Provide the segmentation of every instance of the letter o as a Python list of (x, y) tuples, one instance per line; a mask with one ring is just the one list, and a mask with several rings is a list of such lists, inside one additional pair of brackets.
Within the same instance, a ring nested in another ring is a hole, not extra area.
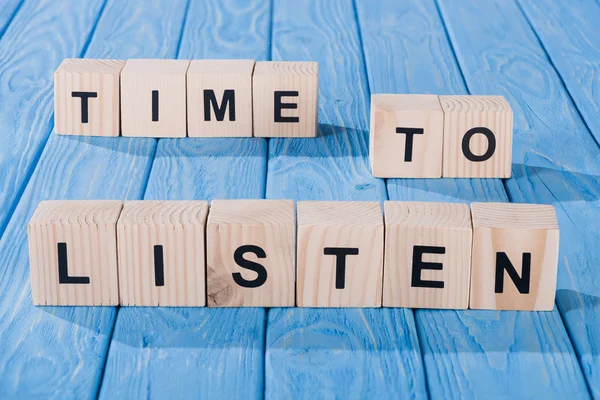
[[(482, 162), (487, 160), (491, 158), (495, 152), (496, 146), (496, 140), (495, 136), (491, 130), (487, 128), (483, 127), (475, 127), (466, 132), (463, 138), (462, 143), (462, 149), (463, 153), (468, 160), (475, 162)], [(487, 138), (488, 142), (488, 147), (486, 151), (483, 155), (476, 155), (471, 152), (470, 148), (470, 144), (471, 138), (476, 134), (483, 134)]]

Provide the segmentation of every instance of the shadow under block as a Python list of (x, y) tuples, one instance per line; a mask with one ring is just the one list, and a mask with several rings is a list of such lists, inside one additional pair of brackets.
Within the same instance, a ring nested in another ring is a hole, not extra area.
[(294, 261), (295, 247), (294, 224), (294, 206), (292, 200), (214, 200), (211, 205), (207, 226), (207, 298), (209, 307), (249, 306), (258, 307), (294, 307)]
[(554, 308), (558, 264), (559, 228), (554, 208), (549, 205), (499, 203), (473, 203), (471, 207), (474, 232), (470, 308), (475, 309), (548, 311)]
[(386, 229), (385, 248), (385, 264), (383, 290), (383, 305), (387, 307), (467, 309), (469, 304), (469, 292), (471, 263), (472, 230), (470, 209), (466, 204), (386, 201), (384, 205)]
[(254, 137), (316, 137), (317, 133), (318, 85), (318, 64), (314, 62), (256, 62), (253, 78)]
[(192, 60), (187, 73), (187, 120), (189, 137), (251, 137), (253, 128), (252, 117), (252, 77), (254, 66), (254, 60)]
[(119, 89), (120, 73), (126, 61), (93, 59), (65, 59), (54, 73), (54, 107), (55, 133), (65, 135), (102, 136), (120, 136), (120, 108)]
[(381, 307), (383, 262), (384, 229), (381, 207), (378, 202), (338, 201), (302, 201), (297, 203), (297, 303), (299, 307)]
[(370, 137), (370, 159), (372, 172), (375, 177), (386, 178), (440, 178), (442, 174), (442, 155), (444, 115), (437, 95), (376, 94), (375, 94), (371, 98)]
[(117, 225), (118, 247), (120, 304), (126, 306), (205, 306), (205, 226), (208, 213), (208, 203), (204, 201), (126, 201)]
[(28, 225), (30, 264), (30, 277), (34, 305), (93, 306), (114, 306), (119, 304), (119, 296), (117, 264), (117, 241), (116, 226), (122, 207), (122, 201), (45, 201), (40, 203)]
[(511, 174), (513, 126), (513, 113), (509, 104), (503, 96), (483, 96), (462, 95), (458, 96), (439, 96), (444, 115), (443, 178), (509, 178)]
[(186, 75), (190, 61), (186, 60), (130, 59), (126, 63), (121, 73), (121, 97), (122, 135), (132, 137), (186, 137)]

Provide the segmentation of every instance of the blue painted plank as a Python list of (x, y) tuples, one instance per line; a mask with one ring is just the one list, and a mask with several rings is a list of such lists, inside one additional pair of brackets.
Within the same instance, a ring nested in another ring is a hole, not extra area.
[[(585, 393), (586, 389), (581, 377), (576, 357), (558, 311), (549, 313), (416, 310), (415, 317), (427, 374), (429, 393), (434, 398), (464, 398), (525, 397), (562, 398), (573, 393)], [(370, 87), (373, 93), (411, 93), (466, 94), (466, 88), (455, 60), (434, 2), (411, 0), (404, 2), (382, 1), (376, 9), (363, 0), (356, 3), (362, 35)], [(390, 200), (467, 202), (478, 201), (507, 201), (507, 196), (501, 181), (495, 179), (390, 179), (387, 181)], [(548, 379), (555, 374), (561, 378)]]
[(512, 201), (522, 202), (553, 203), (557, 211), (561, 233), (558, 281), (557, 304), (579, 357), (584, 375), (593, 396), (600, 397), (600, 338), (596, 333), (600, 325), (599, 310), (600, 281), (596, 266), (600, 263), (600, 250), (597, 244), (600, 237), (598, 228), (588, 222), (600, 219), (599, 193), (600, 151), (567, 94), (560, 78), (517, 5), (506, 1), (481, 3), (469, 0), (458, 7), (446, 1), (440, 1), (440, 8), (459, 62), (471, 93), (498, 93), (506, 95), (513, 108), (515, 119), (513, 161), (513, 177), (504, 183)]
[(600, 17), (600, 6), (598, 2), (593, 0), (574, 0), (567, 3), (549, 0), (543, 0), (534, 2), (520, 2), (521, 7), (542, 43), (551, 60), (561, 77), (574, 102), (597, 142), (600, 142), (600, 95), (599, 91), (600, 79), (600, 47), (597, 42), (600, 32), (597, 22)]
[(6, 30), (8, 26), (12, 21), (16, 15), (16, 14), (23, 3), (23, 0), (5, 0), (2, 4), (2, 8), (0, 11), (0, 36), (2, 36)]
[(0, 94), (0, 142), (2, 146), (0, 153), (0, 235), (3, 234), (9, 219), (39, 158), (53, 125), (52, 121), (53, 109), (53, 72), (65, 57), (77, 57), (81, 55), (87, 40), (95, 25), (104, 0), (95, 0), (85, 3), (74, 0), (55, 2), (30, 1), (25, 2), (14, 16), (14, 3), (10, 2), (5, 6), (0, 7), (0, 20), (7, 22), (12, 19), (0, 41)]
[[(120, 308), (108, 357), (100, 398), (163, 398), (177, 393), (177, 398), (261, 398), (263, 393), (264, 343), (266, 313), (264, 309), (250, 308), (216, 309), (200, 308)], [(184, 140), (172, 139), (159, 140), (144, 199), (262, 198), (264, 194), (266, 171), (266, 140), (257, 138), (237, 139), (205, 139), (189, 138)], [(268, 58), (270, 23), (270, 2), (258, 2), (251, 5), (240, 1), (204, 0), (190, 3), (178, 58), (192, 59), (205, 58), (253, 58), (261, 60)]]
[[(288, 0), (275, 2), (273, 32), (273, 58), (280, 60), (314, 60), (319, 62), (319, 136), (315, 139), (270, 139), (267, 182), (267, 197), (274, 198), (337, 200), (384, 200), (386, 196), (384, 181), (372, 177), (367, 163), (368, 119), (368, 91), (357, 26), (351, 1), (303, 2)], [(270, 399), (322, 397), (329, 398), (379, 398), (426, 397), (423, 368), (412, 311), (400, 309), (271, 309), (268, 316), (267, 345), (265, 364), (265, 397)]]
[[(120, 138), (96, 138), (59, 136), (52, 134), (0, 242), (0, 257), (4, 265), (0, 272), (0, 371), (0, 397), (27, 397), (94, 398), (97, 393), (117, 310), (111, 307), (33, 307), (30, 293), (26, 224), (40, 200), (49, 199), (95, 199), (114, 198), (137, 199), (142, 196), (155, 146), (155, 140)], [(173, 57), (182, 24), (185, 3), (112, 0), (107, 4), (86, 54), (90, 57), (126, 58), (131, 57)], [(55, 32), (61, 32), (59, 26), (80, 16), (79, 2), (74, 2), (62, 9), (62, 3), (47, 6), (34, 22), (45, 27), (40, 34), (40, 40), (43, 45), (46, 36), (57, 37)], [(47, 63), (43, 53), (27, 61), (35, 65)], [(45, 30), (55, 22), (54, 33), (50, 36)], [(25, 13), (26, 5), (17, 14)], [(69, 38), (75, 28), (69, 28)], [(54, 9), (61, 11), (54, 17)]]

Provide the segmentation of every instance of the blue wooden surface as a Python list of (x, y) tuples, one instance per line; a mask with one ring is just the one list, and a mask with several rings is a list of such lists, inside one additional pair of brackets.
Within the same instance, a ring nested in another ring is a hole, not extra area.
[[(239, 0), (68, 1), (8, 0), (0, 8), (0, 261), (0, 397), (28, 398), (192, 398), (401, 398), (600, 398), (600, 323), (599, 232), (600, 129), (598, 87), (600, 4), (592, 0), (561, 1), (491, 0), (320, 1), (282, 0), (254, 2)], [(465, 202), (486, 200), (548, 203), (556, 205), (561, 229), (561, 241), (557, 309), (548, 313), (375, 309), (368, 310), (119, 308), (32, 307), (25, 225), (40, 200), (65, 198), (172, 199), (260, 198), (400, 200), (405, 199)], [(83, 56), (101, 58), (242, 58), (320, 61), (319, 137), (315, 139), (108, 139), (55, 136), (52, 132), (52, 72), (64, 57)], [(513, 178), (506, 180), (381, 180), (371, 177), (367, 160), (369, 95), (376, 92), (505, 94), (514, 109), (515, 123)]]

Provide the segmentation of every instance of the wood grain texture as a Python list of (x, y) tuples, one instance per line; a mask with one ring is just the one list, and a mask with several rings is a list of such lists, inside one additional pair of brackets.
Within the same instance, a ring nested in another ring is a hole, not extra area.
[(188, 398), (211, 399), (222, 394), (224, 399), (259, 399), (262, 392), (262, 376), (264, 356), (264, 328), (265, 310), (261, 308), (209, 308), (154, 308), (134, 307), (119, 310), (101, 393), (99, 399), (164, 398)]
[[(416, 310), (415, 315), (427, 377), (429, 392), (432, 398), (468, 398), (514, 396), (559, 398), (567, 396), (586, 397), (586, 390), (576, 358), (558, 312), (540, 313)], [(368, 1), (357, 1), (357, 11), (361, 29), (370, 88), (373, 92), (394, 93), (419, 93), (464, 94), (468, 93), (434, 1), (412, 1), (398, 2), (389, 0), (378, 3), (379, 8), (371, 7)], [(412, 179), (408, 180), (388, 179), (386, 183), (390, 199), (398, 200), (459, 202), (486, 201), (507, 201), (508, 197), (500, 179), (448, 179), (434, 180)], [(470, 18), (453, 25), (456, 30), (481, 18), (480, 14), (470, 13)], [(481, 35), (479, 31), (469, 35), (470, 40)], [(501, 93), (496, 87), (484, 93)], [(520, 120), (515, 113), (515, 124)]]
[[(94, 398), (97, 393), (117, 311), (113, 307), (59, 308), (37, 308), (32, 306), (27, 257), (26, 224), (39, 202), (46, 199), (136, 199), (142, 196), (155, 141), (143, 139), (74, 137), (51, 135), (33, 175), (13, 215), (0, 244), (0, 253), (4, 267), (0, 274), (0, 342), (3, 350), (0, 354), (0, 367), (7, 372), (0, 376), (0, 394), (4, 397), (29, 397)], [(183, 18), (186, 3), (160, 2), (130, 2), (110, 1), (105, 7), (86, 54), (93, 58), (163, 57), (174, 56), (167, 38), (177, 38)], [(91, 5), (77, 2), (62, 2), (58, 5), (33, 2), (22, 7), (18, 15), (28, 6), (42, 7), (44, 12), (23, 14), (41, 36), (32, 35), (29, 42), (36, 50), (50, 38), (61, 38), (55, 32), (64, 32), (65, 43), (79, 36), (83, 29), (73, 27), (66, 22), (86, 17)], [(39, 58), (28, 59), (27, 63), (35, 66), (46, 65), (45, 53), (40, 53)], [(51, 82), (51, 72), (49, 68), (47, 82)], [(55, 25), (53, 34), (46, 32)], [(49, 44), (45, 48), (55, 48)]]
[(187, 133), (186, 84), (186, 76), (190, 61), (186, 60), (172, 60), (128, 59), (121, 73), (121, 103), (122, 135), (129, 137), (186, 137)]
[[(493, 203), (472, 203), (473, 225), (473, 261), (470, 304), (471, 309), (524, 310), (534, 310), (549, 311), (554, 308), (559, 245), (559, 229), (554, 207), (546, 205)], [(502, 268), (502, 282), (498, 280), (498, 268)], [(510, 277), (508, 270), (516, 272), (519, 278)], [(498, 255), (505, 255), (502, 260)], [(517, 289), (517, 284), (523, 287)]]
[[(444, 115), (437, 95), (399, 94), (372, 94), (371, 99), (370, 128), (369, 141), (369, 158), (372, 172), (374, 176), (384, 178), (442, 178), (442, 150), (444, 131)], [(415, 133), (406, 129), (422, 129), (422, 132)], [(401, 133), (397, 130), (404, 127)]]
[[(348, 200), (381, 201), (386, 199), (384, 182), (373, 177), (368, 166), (368, 89), (360, 46), (360, 40), (351, 0), (306, 3), (288, 0), (274, 3), (273, 58), (277, 60), (311, 60), (319, 62), (319, 132), (317, 138), (300, 140), (284, 139), (271, 139), (269, 143), (269, 158), (266, 198), (291, 198), (299, 200)], [(270, 399), (317, 396), (346, 398), (351, 397), (425, 397), (426, 392), (422, 363), (411, 310), (365, 310), (351, 309), (329, 310), (310, 309), (274, 310), (269, 312), (266, 346), (265, 398)]]
[[(0, 80), (4, 83), (0, 89), (0, 139), (3, 150), (0, 159), (0, 174), (3, 178), (0, 182), (0, 235), (4, 232), (11, 214), (15, 207), (31, 175), (52, 127), (51, 119), (53, 110), (52, 94), (53, 90), (53, 72), (65, 57), (78, 57), (84, 49), (86, 42), (97, 20), (103, 1), (94, 0), (87, 5), (77, 1), (65, 1), (57, 4), (35, 1), (27, 1), (21, 6), (4, 33), (0, 42)], [(14, 10), (10, 3), (3, 3), (0, 9), (0, 18), (7, 20), (12, 17)]]
[(597, 117), (600, 111), (600, 68), (598, 64), (600, 57), (600, 47), (595, 39), (600, 33), (600, 28), (594, 22), (600, 15), (600, 6), (596, 0), (578, 0), (567, 3), (551, 0), (533, 2), (517, 1), (542, 44), (553, 65), (558, 72), (575, 105), (597, 142), (600, 141), (600, 121)]
[[(382, 289), (384, 229), (381, 206), (378, 202), (326, 201), (302, 201), (297, 203), (297, 238), (296, 255), (297, 281), (296, 286), (298, 307), (381, 307)], [(345, 255), (326, 254), (326, 249), (355, 249), (357, 253)], [(344, 272), (339, 271), (336, 265), (344, 259)], [(340, 278), (343, 283), (342, 287), (337, 283)]]
[[(318, 93), (318, 63), (305, 61), (262, 61), (256, 63), (252, 81), (254, 137), (289, 137), (308, 138), (315, 137), (317, 133)], [(289, 95), (277, 97), (277, 92), (288, 92)]]
[[(120, 305), (149, 306), (193, 306), (200, 307), (205, 305), (206, 266), (205, 259), (205, 231), (208, 212), (208, 203), (204, 201), (129, 201), (125, 203), (117, 225), (119, 268), (119, 283)], [(160, 271), (155, 270), (158, 262), (160, 266)], [(160, 254), (156, 254), (157, 245), (160, 249)]]
[[(37, 305), (88, 306), (115, 306), (119, 304), (119, 287), (117, 265), (117, 221), (123, 206), (121, 201), (45, 201), (40, 203), (28, 224), (28, 240), (30, 259), (30, 275), (33, 303)], [(66, 259), (67, 277), (80, 277), (89, 282), (83, 283), (64, 283), (60, 281), (66, 277), (60, 278), (61, 258)], [(64, 245), (64, 256), (59, 252), (59, 244)]]
[[(454, 178), (509, 178), (511, 173), (513, 122), (513, 114), (509, 104), (502, 96), (463, 96), (448, 95), (438, 97), (444, 113), (444, 128), (443, 177)], [(481, 157), (485, 160), (473, 161), (467, 158), (467, 154), (473, 158)], [(487, 129), (488, 136), (483, 134), (481, 128)]]
[[(86, 59), (74, 59), (70, 58), (63, 61), (54, 74), (54, 110), (55, 130), (57, 134), (90, 136), (119, 136), (121, 120), (120, 115), (120, 74), (125, 62), (118, 60)], [(96, 95), (92, 98), (75, 96), (76, 92), (90, 92)]]
[[(189, 137), (252, 137), (252, 116), (253, 112), (252, 95), (252, 77), (255, 64), (253, 60), (211, 60), (191, 60), (187, 75), (187, 124)], [(206, 90), (214, 95), (213, 102), (206, 100)], [(222, 114), (220, 121), (216, 110), (220, 110)], [(209, 112), (207, 121), (206, 114), (207, 107)], [(227, 96), (231, 92), (231, 97)]]
[[(107, 363), (100, 398), (113, 398), (113, 392), (128, 398), (147, 397), (158, 397), (179, 392), (188, 397), (213, 397), (226, 399), (259, 398), (263, 392), (265, 310), (253, 308), (201, 309), (147, 309), (144, 319), (152, 326), (131, 325), (130, 321), (140, 321), (138, 308), (121, 308), (116, 323), (114, 337)], [(185, 140), (171, 139), (159, 140), (144, 199), (168, 199), (259, 198), (264, 195), (266, 168), (266, 143), (264, 139), (242, 138), (189, 138)], [(188, 59), (217, 58), (246, 58), (264, 59), (268, 57), (270, 11), (268, 2), (204, 0), (190, 2), (178, 57)], [(153, 330), (156, 346), (148, 346), (148, 332)], [(166, 371), (176, 371), (177, 379)], [(129, 341), (117, 339), (128, 336)], [(152, 17), (158, 17), (159, 13), (152, 13)], [(176, 46), (166, 46), (173, 51)]]
[[(472, 236), (471, 213), (467, 205), (450, 203), (408, 202), (387, 201), (384, 205), (385, 223), (385, 252), (383, 292), (383, 305), (391, 307), (468, 309), (471, 265), (471, 252)], [(436, 247), (444, 252), (436, 255), (433, 249), (423, 249), (423, 253), (415, 257), (416, 246)], [(432, 282), (442, 282), (443, 287), (432, 287)], [(418, 266), (415, 262), (427, 264)], [(442, 271), (436, 271), (439, 266)]]
[[(287, 307), (294, 306), (295, 268), (295, 248), (294, 203), (288, 200), (213, 200), (206, 228), (206, 240), (207, 256), (206, 265), (207, 287), (207, 306), (212, 307)], [(250, 266), (243, 267), (234, 255), (244, 246), (250, 246), (254, 248), (242, 252), (241, 259), (262, 265), (266, 273), (264, 282), (257, 287), (241, 285), (234, 280), (235, 274), (248, 283), (260, 279), (260, 273), (256, 271), (249, 272)]]
[[(514, 115), (513, 177), (505, 183), (512, 202), (555, 203), (562, 238), (569, 238), (561, 242), (557, 288), (557, 304), (573, 341), (591, 392), (597, 394), (600, 387), (600, 358), (597, 351), (600, 341), (593, 332), (598, 323), (599, 303), (595, 300), (600, 292), (600, 284), (594, 272), (600, 256), (597, 244), (598, 233), (594, 228), (582, 230), (581, 226), (588, 226), (588, 221), (596, 219), (600, 214), (598, 203), (600, 167), (597, 162), (599, 151), (564, 89), (559, 76), (553, 68), (530, 27), (516, 4), (512, 2), (491, 2), (485, 5), (469, 2), (459, 9), (444, 1), (439, 5), (469, 88), (474, 93), (499, 93), (504, 95), (512, 106)], [(564, 396), (589, 396), (582, 390), (571, 390), (567, 392), (560, 388)], [(506, 47), (506, 43), (520, 43), (515, 47)], [(579, 382), (578, 373), (570, 382)]]

